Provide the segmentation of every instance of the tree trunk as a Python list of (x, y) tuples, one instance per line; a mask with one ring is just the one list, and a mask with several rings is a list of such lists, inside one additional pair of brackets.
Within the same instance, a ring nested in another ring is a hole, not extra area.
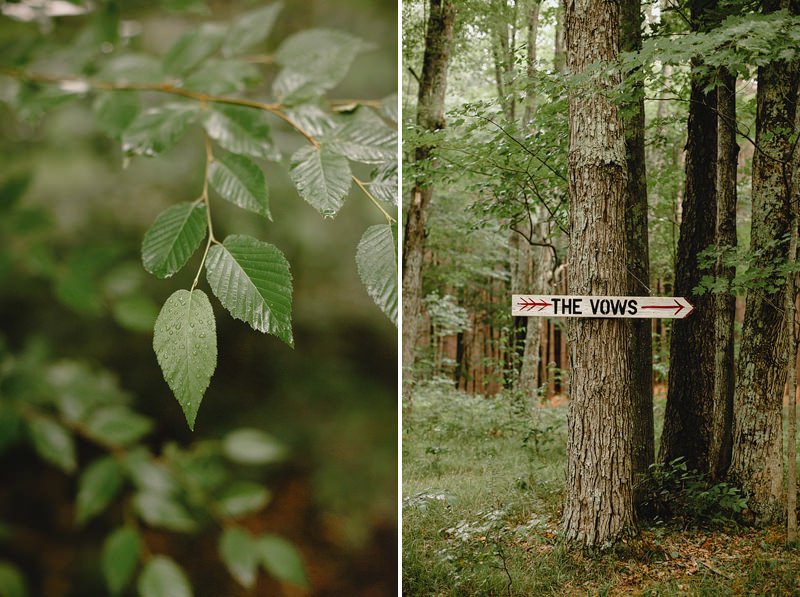
[(556, 11), (556, 21), (554, 39), (554, 50), (553, 67), (556, 72), (563, 72), (566, 68), (566, 52), (564, 42), (564, 28), (563, 24), (564, 20), (565, 0), (558, 0), (558, 5)]
[[(538, 393), (542, 322), (540, 318), (532, 317), (521, 318), (525, 329), (521, 362), (515, 388), (527, 396), (535, 397)], [(520, 253), (525, 259), (524, 287), (517, 285), (518, 290), (511, 293), (523, 293), (542, 294), (549, 291), (552, 268), (552, 256), (548, 248), (532, 245), (518, 233), (512, 231), (517, 237), (513, 242), (518, 242)], [(534, 112), (536, 95), (533, 85), (536, 71), (538, 22), (540, 5), (540, 0), (528, 0), (526, 19), (528, 28), (527, 41), (527, 66), (526, 71), (528, 82), (523, 119), (523, 127), (529, 124)], [(529, 216), (529, 223), (525, 224), (525, 231), (532, 241), (543, 241), (547, 233), (544, 210), (538, 205)]]
[[(797, 273), (790, 276), (791, 285), (789, 296), (790, 305), (788, 319), (790, 323), (789, 384), (789, 410), (787, 420), (787, 436), (788, 441), (787, 454), (787, 511), (787, 543), (791, 545), (797, 542), (798, 537), (797, 518), (797, 487), (798, 483), (797, 470), (797, 372), (798, 330), (796, 314), (797, 296)], [(800, 168), (800, 143), (796, 143), (793, 164), (791, 203), (792, 217), (790, 243), (790, 261), (796, 265), (797, 261), (798, 228), (800, 224)], [(800, 80), (796, 93), (797, 103), (795, 117), (795, 128), (800, 132)]]
[[(520, 232), (516, 230), (510, 230), (508, 234), (510, 277), (510, 294), (526, 294), (533, 293), (533, 271), (535, 267), (530, 245)], [(510, 386), (531, 396), (534, 390), (521, 384), (521, 371), (525, 364), (525, 351), (528, 326), (527, 317), (513, 317), (509, 349), (507, 356), (507, 369), (510, 373), (508, 381)]]
[[(716, 247), (737, 247), (736, 222), (738, 146), (736, 142), (736, 100), (735, 93), (736, 77), (723, 68), (719, 74), (719, 84), (717, 88), (718, 116), (717, 199)], [(712, 444), (720, 447), (716, 455), (717, 461), (711, 464), (719, 479), (725, 475), (730, 464), (732, 436), (733, 399), (735, 378), (734, 373), (734, 339), (735, 297), (731, 292), (715, 294), (715, 339), (716, 347), (715, 358), (713, 403), (719, 410), (719, 415), (714, 417), (712, 431)], [(718, 258), (715, 271), (716, 278), (732, 281), (735, 275), (735, 267), (726, 266)]]
[(527, 89), (525, 107), (523, 118), (523, 124), (528, 124), (532, 118), (536, 102), (536, 95), (534, 92), (533, 85), (536, 73), (537, 47), (537, 42), (540, 6), (540, 0), (528, 0), (528, 8), (526, 17), (528, 29), (527, 42)]
[(492, 44), (492, 51), (495, 64), (495, 76), (499, 102), (508, 121), (513, 122), (516, 117), (516, 94), (511, 93), (509, 87), (513, 88), (515, 67), (515, 51), (516, 29), (517, 3), (515, 2), (513, 10), (509, 10), (507, 0), (493, 0), (493, 10), (495, 18), (491, 21), (490, 26), (493, 31), (494, 42)]
[[(696, 469), (715, 478), (719, 475), (716, 466), (722, 446), (714, 443), (714, 419), (724, 413), (713, 402), (714, 389), (715, 337), (714, 298), (712, 294), (695, 295), (693, 291), (702, 278), (696, 255), (715, 242), (716, 208), (717, 104), (715, 91), (703, 92), (710, 79), (699, 74), (700, 59), (693, 59), (686, 153), (686, 177), (677, 254), (674, 291), (677, 296), (687, 297), (696, 309), (690, 318), (673, 321), (670, 348), (670, 362), (666, 411), (660, 449), (660, 459), (666, 462), (682, 456), (690, 469)], [(694, 0), (691, 4), (694, 29), (704, 16), (702, 8), (710, 11), (717, 4)]]
[[(522, 365), (520, 369), (519, 383), (528, 395), (539, 397), (541, 380), (539, 374), (541, 362), (543, 319), (536, 317), (528, 317)], [(530, 123), (536, 106), (536, 95), (532, 86), (536, 75), (537, 47), (539, 20), (541, 0), (528, 0), (527, 22), (528, 26), (527, 51), (527, 64), (528, 86), (524, 117), (524, 125)], [(531, 264), (531, 293), (544, 294), (551, 290), (554, 259), (548, 247), (530, 246)], [(532, 215), (534, 222), (531, 238), (535, 240), (545, 240), (549, 235), (549, 226), (545, 223), (546, 217), (544, 208), (539, 204)]]
[[(626, 116), (624, 120), (627, 165), (629, 173), (626, 195), (625, 216), (628, 257), (627, 261), (628, 279), (627, 294), (634, 296), (649, 296), (648, 202), (645, 157), (645, 146), (644, 91), (642, 83), (634, 83), (630, 92), (633, 98), (625, 108)], [(630, 343), (632, 395), (634, 407), (632, 449), (635, 478), (646, 475), (649, 467), (654, 461), (654, 437), (652, 375), (652, 346), (651, 321), (646, 319), (635, 319), (631, 323), (633, 329)], [(621, 47), (623, 51), (639, 51), (641, 47), (641, 0), (624, 0), (621, 4)]]
[[(744, 490), (750, 508), (760, 522), (778, 522), (785, 512), (782, 437), (782, 403), (787, 371), (788, 332), (783, 309), (785, 284), (777, 284), (774, 276), (770, 278), (771, 288), (764, 285), (748, 289), (747, 301), (738, 366), (738, 377), (734, 397), (734, 436), (730, 478)], [(798, 77), (798, 63), (773, 62), (758, 69), (756, 128), (756, 150), (753, 161), (751, 247), (756, 255), (754, 267), (772, 267), (787, 260), (791, 215), (790, 203), (792, 134), (795, 126)], [(778, 10), (779, 2), (768, 2), (764, 12)], [(795, 14), (800, 13), (799, 1), (791, 3)]]
[[(796, 314), (797, 295), (796, 286), (797, 275), (793, 273), (789, 278), (787, 286), (786, 308), (789, 328), (788, 391), (789, 397), (787, 422), (788, 426), (787, 435), (788, 442), (787, 451), (787, 544), (792, 546), (797, 540), (797, 478), (796, 457), (797, 423), (796, 419), (797, 411), (796, 404), (797, 382), (797, 337)], [(789, 260), (792, 265), (796, 264), (797, 258), (798, 224), (797, 206), (795, 204), (792, 208), (792, 217), (789, 256)], [(800, 191), (798, 176), (800, 168), (795, 160), (794, 191)], [(800, 158), (800, 151), (798, 149), (796, 158)]]
[[(538, 317), (527, 317), (523, 355), (517, 387), (528, 396), (537, 396), (539, 392), (540, 380), (539, 376), (541, 344), (541, 334), (543, 319)], [(551, 291), (554, 262), (553, 252), (548, 247), (534, 246), (528, 245), (530, 286), (525, 292), (535, 294), (546, 294)], [(532, 239), (544, 240), (548, 234), (548, 227), (545, 221), (546, 215), (543, 208), (540, 206), (534, 209), (533, 219), (537, 222), (533, 227)], [(527, 244), (525, 238), (520, 241)]]
[[(569, 418), (567, 483), (563, 522), (566, 540), (588, 547), (604, 547), (636, 527), (633, 500), (633, 467), (630, 443), (633, 427), (630, 375), (630, 325), (625, 319), (577, 319), (570, 322), (569, 333), (572, 370)], [(621, 295), (627, 290), (625, 231), (625, 198), (628, 177), (621, 115), (618, 108), (604, 92), (621, 84), (620, 71), (611, 71), (570, 92), (569, 107), (570, 137), (569, 162), (570, 217), (569, 290), (574, 295)], [(570, 73), (581, 74), (591, 64), (599, 61), (616, 64), (619, 50), (619, 3), (612, 1), (567, 0), (565, 13), (567, 62)]]
[[(421, 304), (422, 269), (428, 210), (433, 190), (430, 182), (423, 177), (414, 181), (411, 191), (411, 198), (405, 226), (402, 272), (403, 321), (402, 326), (402, 339), (403, 393), (407, 393), (410, 387)], [(444, 105), (447, 69), (449, 63), (455, 13), (455, 9), (451, 0), (430, 0), (429, 17), (426, 30), (425, 49), (418, 95), (417, 116), (417, 126), (424, 130), (433, 131), (444, 127)], [(422, 162), (430, 159), (433, 148), (427, 145), (415, 148), (414, 162)]]

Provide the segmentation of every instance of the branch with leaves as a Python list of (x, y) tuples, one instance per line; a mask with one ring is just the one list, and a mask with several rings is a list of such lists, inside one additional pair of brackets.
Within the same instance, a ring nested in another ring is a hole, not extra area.
[[(135, 580), (140, 595), (191, 595), (191, 583), (183, 567), (169, 556), (153, 554), (147, 544), (150, 529), (194, 536), (217, 526), (219, 556), (231, 576), (246, 589), (254, 589), (260, 568), (277, 580), (307, 588), (308, 576), (299, 550), (286, 539), (274, 533), (250, 534), (243, 519), (264, 509), (272, 499), (269, 487), (242, 477), (242, 472), (281, 464), (290, 453), (284, 443), (256, 428), (237, 428), (214, 440), (197, 442), (183, 448), (170, 443), (157, 453), (151, 448), (154, 420), (132, 409), (130, 397), (106, 371), (97, 371), (73, 361), (47, 361), (33, 351), (18, 355), (3, 353), (0, 381), (7, 389), (0, 412), (3, 424), (18, 431), (4, 438), (12, 444), (25, 443), (43, 460), (65, 474), (75, 477), (74, 524), (81, 529), (102, 518), (118, 519), (103, 541), (101, 570), (110, 595), (122, 595)], [(25, 587), (22, 573), (13, 565), (0, 561), (0, 593), (21, 594), (10, 590), (10, 582)], [(33, 404), (25, 388), (32, 387), (46, 397)], [(28, 381), (19, 386), (7, 383), (13, 379)], [(91, 460), (84, 460), (85, 454), (92, 454)], [(12, 536), (18, 530), (11, 524)]]
[[(202, 195), (195, 201), (175, 204), (160, 213), (143, 237), (142, 260), (145, 269), (158, 278), (168, 278), (182, 269), (206, 239), (201, 264), (190, 288), (176, 291), (166, 301), (156, 321), (153, 346), (164, 377), (181, 406), (191, 429), (217, 363), (216, 324), (208, 294), (199, 288), (203, 270), (212, 293), (234, 318), (247, 322), (254, 330), (274, 335), (292, 347), (292, 277), (288, 261), (276, 246), (249, 236), (234, 234), (220, 240), (214, 236), (211, 194), (271, 221), (267, 179), (257, 160), (283, 161), (280, 149), (272, 140), (271, 117), (289, 125), (305, 142), (288, 160), (288, 173), (300, 196), (327, 219), (336, 216), (354, 184), (380, 212), (386, 223), (369, 226), (356, 249), (357, 269), (370, 297), (396, 326), (397, 320), (397, 228), (390, 211), (397, 208), (397, 95), (381, 100), (328, 100), (324, 95), (343, 80), (357, 54), (371, 46), (347, 33), (321, 29), (302, 31), (284, 39), (273, 54), (254, 61), (252, 51), (266, 40), (282, 6), (278, 2), (240, 16), (230, 24), (206, 23), (180, 36), (161, 58), (122, 52), (99, 57), (92, 77), (55, 75), (29, 70), (27, 62), (0, 65), (0, 73), (17, 83), (18, 113), (25, 118), (24, 104), (34, 96), (45, 110), (91, 93), (96, 120), (105, 133), (119, 142), (126, 156), (158, 157), (177, 143), (194, 124), (203, 128), (205, 161)], [(264, 81), (259, 65), (279, 68), (271, 87), (274, 102), (239, 95)], [(372, 167), (371, 180), (362, 180), (351, 171), (351, 161)]]

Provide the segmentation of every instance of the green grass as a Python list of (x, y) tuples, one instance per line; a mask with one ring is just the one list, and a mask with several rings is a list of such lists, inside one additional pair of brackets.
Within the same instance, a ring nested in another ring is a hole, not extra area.
[[(800, 551), (784, 549), (781, 529), (758, 530), (737, 528), (684, 530), (659, 526), (642, 529), (640, 535), (604, 553), (590, 554), (567, 549), (560, 539), (559, 526), (566, 465), (566, 408), (541, 407), (509, 395), (487, 398), (468, 396), (441, 386), (430, 386), (416, 390), (411, 407), (403, 413), (403, 593), (407, 595), (533, 595), (800, 595)], [(663, 417), (663, 402), (656, 402), (657, 428)]]

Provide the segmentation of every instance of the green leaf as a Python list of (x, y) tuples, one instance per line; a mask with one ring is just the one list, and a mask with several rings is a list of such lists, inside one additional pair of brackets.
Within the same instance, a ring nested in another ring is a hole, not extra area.
[(213, 95), (225, 95), (242, 91), (262, 81), (262, 77), (258, 68), (255, 64), (232, 60), (209, 59), (204, 62), (183, 81), (183, 88)]
[(117, 91), (115, 92), (106, 92), (99, 95), (95, 101), (93, 107), (97, 121), (102, 130), (113, 139), (120, 139), (123, 133), (135, 119), (141, 109), (141, 103), (137, 93), (126, 91)]
[(163, 457), (168, 460), (172, 469), (178, 472), (182, 484), (192, 489), (187, 498), (193, 503), (205, 507), (206, 503), (203, 494), (207, 492), (213, 492), (226, 482), (229, 476), (229, 471), (219, 453), (219, 449), (214, 442), (208, 441), (193, 443), (190, 449), (184, 450), (173, 444), (166, 446)]
[(24, 577), (16, 566), (10, 563), (4, 561), (0, 561), (0, 594), (4, 597), (26, 597), (28, 593)]
[(262, 8), (244, 13), (235, 19), (226, 37), (222, 51), (225, 56), (239, 55), (264, 41), (268, 36), (280, 11), (283, 7), (283, 2), (277, 2)]
[(76, 502), (76, 521), (81, 525), (104, 510), (118, 492), (122, 484), (123, 478), (120, 466), (110, 455), (94, 461), (81, 474), (78, 484), (78, 492)]
[(16, 101), (19, 118), (26, 121), (36, 121), (61, 106), (80, 97), (87, 91), (84, 84), (76, 83), (75, 88), (55, 86), (44, 86), (32, 83), (26, 83), (20, 86), (19, 93)]
[(146, 448), (141, 447), (128, 451), (125, 458), (125, 466), (136, 487), (146, 493), (167, 496), (178, 494), (180, 488), (173, 476), (163, 463), (156, 461), (153, 456)]
[(118, 261), (119, 249), (111, 245), (101, 246), (94, 246), (85, 244), (70, 251), (63, 268), (57, 273), (56, 290), (56, 295), (61, 302), (77, 312), (92, 315), (98, 315), (103, 312), (104, 306), (98, 282), (112, 264)]
[(166, 74), (178, 77), (185, 75), (201, 62), (216, 52), (221, 46), (225, 38), (226, 32), (225, 28), (217, 24), (205, 23), (198, 28), (182, 35), (170, 48), (164, 56), (162, 63), (163, 69)]
[(206, 211), (205, 204), (182, 202), (161, 212), (145, 234), (142, 245), (142, 261), (145, 269), (160, 278), (165, 278), (171, 276), (181, 269), (201, 243), (207, 232)]
[(209, 167), (209, 183), (221, 197), (242, 208), (271, 219), (268, 200), (268, 193), (265, 176), (260, 167), (248, 157), (229, 153), (216, 156)]
[(126, 329), (133, 332), (145, 332), (149, 333), (153, 328), (156, 319), (158, 314), (158, 307), (149, 297), (141, 295), (133, 295), (135, 296), (125, 297), (113, 303), (112, 308), (112, 314), (117, 323)]
[(230, 484), (218, 498), (218, 502), (223, 511), (229, 516), (234, 518), (256, 512), (265, 506), (269, 501), (271, 497), (269, 490), (257, 483), (246, 481), (238, 481)]
[(384, 98), (381, 102), (379, 110), (380, 114), (385, 118), (395, 123), (398, 123), (398, 95), (395, 93)]
[(303, 587), (308, 587), (308, 579), (301, 555), (291, 543), (279, 536), (268, 534), (257, 539), (256, 546), (259, 558), (266, 571), (276, 578)]
[(351, 185), (351, 173), (349, 164), (346, 158), (323, 145), (318, 149), (312, 146), (301, 147), (291, 158), (290, 171), (290, 176), (301, 196), (325, 217), (333, 217), (343, 205), (343, 201)]
[(396, 159), (398, 147), (396, 132), (385, 124), (382, 119), (370, 110), (361, 108), (356, 113), (346, 124), (332, 133), (328, 138), (332, 149), (346, 156), (351, 160), (364, 163), (379, 163)]
[(98, 74), (100, 80), (122, 83), (149, 83), (160, 80), (162, 75), (159, 63), (154, 57), (146, 54), (126, 53), (111, 58), (107, 63), (103, 65)]
[(197, 289), (193, 291), (178, 290), (169, 297), (162, 309), (156, 322), (153, 346), (165, 379), (182, 408), (189, 426), (193, 430), (197, 412), (216, 366), (217, 354), (215, 321), (212, 308), (205, 293)]
[(253, 587), (257, 578), (258, 556), (254, 538), (241, 528), (229, 527), (221, 534), (219, 545), (219, 553), (222, 560), (235, 580), (243, 586), (248, 589)]
[(29, 433), (35, 449), (42, 458), (54, 464), (66, 472), (73, 472), (76, 467), (76, 453), (74, 439), (71, 433), (60, 424), (50, 419), (41, 417), (36, 417), (28, 422)]
[(117, 265), (106, 274), (103, 280), (103, 289), (105, 293), (109, 298), (116, 299), (126, 297), (133, 294), (139, 290), (143, 282), (144, 276), (141, 265), (139, 261), (128, 260)]
[(395, 206), (398, 206), (398, 170), (396, 162), (389, 162), (380, 167), (374, 175), (373, 180), (368, 183), (370, 191), (377, 199), (388, 202)]
[(262, 110), (238, 106), (214, 105), (205, 112), (203, 123), (205, 129), (209, 136), (225, 149), (233, 153), (272, 160), (280, 160), (280, 154), (271, 139), (271, 131), (267, 116)]
[(288, 452), (284, 444), (265, 432), (252, 428), (240, 428), (231, 432), (224, 437), (222, 445), (223, 453), (231, 460), (242, 464), (253, 465), (262, 465), (284, 460)]
[(129, 396), (120, 389), (114, 376), (106, 371), (96, 372), (86, 365), (78, 362), (63, 361), (55, 363), (48, 367), (44, 375), (54, 397), (58, 408), (64, 420), (74, 423), (83, 423), (94, 409), (111, 403), (119, 404), (128, 400)]
[(137, 587), (141, 597), (192, 597), (193, 593), (188, 579), (183, 571), (173, 560), (166, 556), (159, 555), (154, 557), (147, 563), (138, 579)]
[(153, 424), (150, 419), (137, 413), (126, 407), (118, 405), (112, 405), (95, 410), (85, 423), (87, 434), (94, 439), (115, 446), (126, 446), (136, 443), (152, 431)]
[(117, 529), (107, 536), (103, 546), (102, 555), (102, 565), (103, 573), (111, 594), (115, 596), (121, 594), (131, 581), (138, 562), (141, 546), (141, 539), (136, 530), (128, 526), (124, 526)]
[(287, 108), (287, 115), (302, 128), (314, 137), (320, 137), (334, 128), (336, 123), (329, 113), (322, 106), (319, 102), (314, 103), (305, 103)]
[(370, 226), (365, 232), (359, 243), (356, 256), (356, 260), (360, 277), (365, 286), (370, 297), (396, 326), (397, 320), (398, 287), (397, 282), (398, 269), (397, 262), (397, 247), (395, 227), (387, 224)]
[(183, 504), (167, 495), (157, 493), (141, 492), (135, 495), (133, 503), (139, 516), (150, 526), (162, 528), (175, 532), (183, 532), (187, 533), (195, 531), (198, 524)]
[(143, 155), (151, 157), (161, 153), (175, 144), (182, 136), (189, 125), (198, 117), (198, 106), (190, 103), (180, 103), (174, 102), (158, 107), (149, 109), (139, 115), (124, 132), (122, 138), (122, 150), (129, 155)]
[(284, 68), (277, 75), (272, 84), (272, 93), (281, 104), (290, 106), (304, 103), (324, 93), (327, 87), (307, 74), (296, 72), (288, 68)]
[(346, 75), (357, 53), (370, 47), (359, 39), (342, 32), (322, 29), (311, 29), (294, 34), (285, 40), (275, 53), (275, 59), (281, 65), (314, 81), (323, 89), (330, 89), (340, 82)]
[(223, 244), (211, 246), (206, 263), (207, 278), (214, 294), (233, 317), (249, 323), (255, 330), (274, 335), (293, 347), (291, 321), (292, 279), (288, 263), (282, 253), (274, 246), (243, 235), (231, 235), (226, 238)]

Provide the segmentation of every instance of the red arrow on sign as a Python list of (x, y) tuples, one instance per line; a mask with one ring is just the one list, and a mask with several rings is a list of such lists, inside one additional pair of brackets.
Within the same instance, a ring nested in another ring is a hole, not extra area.
[(540, 311), (547, 307), (552, 306), (552, 304), (544, 300), (544, 299), (540, 302), (535, 300), (531, 300), (523, 298), (518, 305), (521, 309), (526, 310), (531, 310), (536, 307), (539, 307), (539, 311)]
[[(677, 316), (686, 306), (682, 304), (675, 298), (674, 305), (642, 305), (642, 309), (663, 309), (674, 310), (674, 314)], [(686, 315), (687, 317), (694, 309), (693, 305), (691, 309)]]

